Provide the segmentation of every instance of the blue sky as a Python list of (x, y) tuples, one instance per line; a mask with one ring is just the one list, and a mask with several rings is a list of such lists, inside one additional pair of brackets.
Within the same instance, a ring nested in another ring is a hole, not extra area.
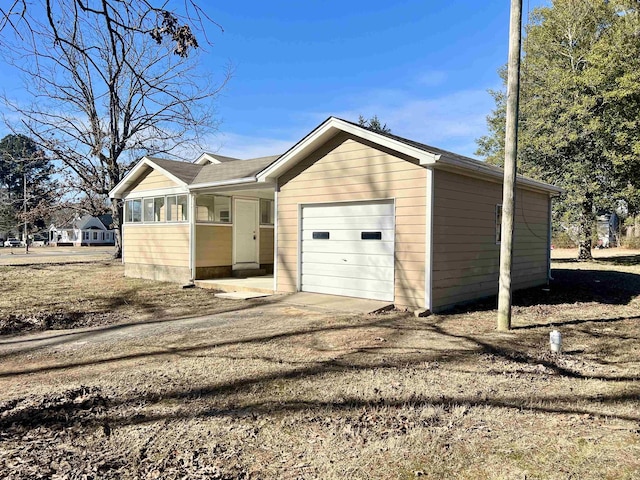
[[(273, 0), (269, 2), (214, 2), (204, 10), (224, 28), (224, 33), (212, 32), (213, 47), (209, 49), (207, 66), (215, 68), (229, 60), (235, 67), (234, 76), (218, 101), (218, 111), (223, 123), (209, 148), (226, 155), (245, 157), (281, 153), (330, 115), (357, 121), (359, 113), (367, 117), (377, 114), (396, 134), (466, 155), (474, 155), (476, 138), (486, 132), (485, 118), (494, 105), (487, 89), (501, 87), (497, 70), (507, 60), (510, 1), (486, 2), (452, 0), (447, 2), (354, 0), (297, 2)], [(524, 2), (524, 14), (537, 6), (547, 4), (542, 0)]]
[[(226, 63), (233, 65), (234, 75), (218, 99), (216, 109), (222, 123), (217, 134), (207, 139), (205, 150), (242, 158), (281, 154), (330, 115), (355, 121), (360, 114), (369, 117), (375, 114), (396, 134), (472, 157), (476, 147), (474, 140), (486, 132), (485, 118), (495, 104), (486, 90), (501, 88), (497, 69), (506, 62), (510, 2), (506, 0), (486, 2), (451, 0), (447, 2), (358, 0), (260, 1), (200, 0), (199, 4), (209, 16), (224, 28), (224, 33), (210, 25), (208, 36), (212, 44), (199, 56), (202, 72), (221, 73)], [(16, 95), (18, 82), (9, 75), (0, 75), (0, 90)], [(545, 4), (546, 0), (526, 0), (523, 13)]]

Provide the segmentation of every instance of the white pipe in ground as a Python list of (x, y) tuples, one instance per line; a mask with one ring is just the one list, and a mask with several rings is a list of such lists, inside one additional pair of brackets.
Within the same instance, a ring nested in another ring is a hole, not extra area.
[(556, 353), (560, 353), (562, 349), (562, 337), (560, 332), (556, 330), (553, 330), (550, 334), (550, 348), (551, 352)]

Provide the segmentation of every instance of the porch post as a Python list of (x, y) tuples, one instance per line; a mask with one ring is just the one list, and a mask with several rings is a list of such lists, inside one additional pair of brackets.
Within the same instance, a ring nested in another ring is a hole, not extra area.
[(274, 239), (274, 250), (273, 281), (273, 291), (277, 293), (277, 285), (278, 263), (278, 202), (278, 181), (277, 177), (275, 181), (274, 196), (274, 233), (273, 231)]
[(196, 271), (196, 254), (195, 256), (196, 245), (196, 195), (192, 193), (189, 193), (189, 226), (190, 224), (189, 233), (189, 257), (191, 277), (190, 284), (195, 283)]

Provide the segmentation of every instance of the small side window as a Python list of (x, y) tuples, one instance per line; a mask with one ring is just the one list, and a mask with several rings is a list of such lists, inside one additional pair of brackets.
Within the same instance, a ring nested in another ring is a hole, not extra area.
[(131, 200), (129, 204), (131, 213), (131, 222), (133, 223), (142, 222), (142, 199), (137, 199), (135, 200)]
[(320, 232), (315, 232), (315, 230), (312, 234), (312, 238), (314, 239), (323, 240), (327, 240), (331, 237), (330, 236), (329, 232), (324, 231)]
[(260, 201), (260, 223), (263, 225), (274, 225), (274, 200), (262, 199)]
[(382, 232), (376, 231), (378, 232), (361, 232), (361, 239), (364, 240), (382, 240)]

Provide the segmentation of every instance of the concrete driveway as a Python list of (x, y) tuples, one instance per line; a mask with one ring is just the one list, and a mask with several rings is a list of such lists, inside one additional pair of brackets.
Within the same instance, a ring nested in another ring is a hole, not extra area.
[(331, 317), (344, 318), (364, 316), (384, 303), (380, 302), (314, 294), (300, 294), (298, 295), (276, 295), (262, 301), (229, 300), (229, 310), (225, 312), (201, 316), (152, 320), (95, 327), (61, 330), (51, 330), (23, 335), (7, 336), (0, 339), (0, 358), (4, 359), (34, 352), (70, 350), (86, 347), (94, 348), (100, 345), (134, 342), (146, 343), (150, 341), (160, 345), (164, 343), (162, 339), (184, 336), (195, 337), (200, 332), (210, 337), (220, 338), (239, 333), (243, 335), (253, 332), (268, 332), (282, 327), (282, 322), (289, 318), (292, 325), (316, 320), (321, 321)]

